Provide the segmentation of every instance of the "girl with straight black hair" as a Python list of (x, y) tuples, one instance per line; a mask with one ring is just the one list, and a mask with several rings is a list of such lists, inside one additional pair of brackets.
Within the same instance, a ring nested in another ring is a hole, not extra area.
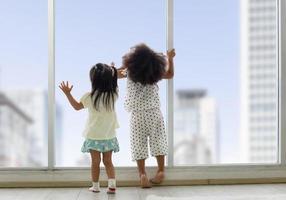
[(88, 189), (93, 192), (99, 192), (100, 190), (99, 178), (100, 170), (100, 163), (102, 158), (105, 167), (108, 179), (108, 186), (107, 193), (114, 194), (116, 190), (115, 170), (112, 161), (112, 152), (119, 152), (119, 145), (116, 136), (116, 129), (119, 127), (115, 110), (115, 103), (118, 97), (117, 75), (117, 71), (112, 64), (111, 66), (102, 63), (98, 63), (91, 68), (89, 75), (91, 83), (91, 90), (82, 96), (79, 102), (75, 100), (71, 93), (73, 86), (66, 82), (62, 82), (59, 87), (64, 93), (75, 110), (88, 109), (89, 115), (83, 135), (85, 138), (81, 151), (90, 153), (91, 157), (91, 165), (92, 187)]

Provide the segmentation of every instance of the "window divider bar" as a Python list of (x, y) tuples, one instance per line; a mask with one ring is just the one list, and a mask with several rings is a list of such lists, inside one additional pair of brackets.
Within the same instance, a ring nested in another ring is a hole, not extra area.
[[(167, 82), (167, 123), (168, 143), (168, 159), (167, 161), (168, 167), (173, 167), (174, 163), (173, 159), (174, 157), (173, 153), (174, 147), (173, 136), (174, 138), (174, 94), (173, 79), (169, 79)], [(173, 34), (173, 20), (174, 14), (173, 16), (174, 5), (174, 1), (172, 0), (166, 0), (167, 2), (166, 26), (167, 28), (166, 32), (167, 36), (167, 50), (169, 50), (173, 48), (173, 39), (174, 41)]]
[(279, 79), (280, 83), (279, 92), (279, 132), (280, 136), (279, 141), (279, 153), (280, 161), (281, 165), (286, 165), (286, 23), (285, 25), (286, 17), (286, 1), (284, 0), (278, 0), (278, 53), (279, 75)]
[(55, 161), (54, 139), (55, 115), (55, 0), (48, 0), (48, 170), (52, 170), (54, 169)]

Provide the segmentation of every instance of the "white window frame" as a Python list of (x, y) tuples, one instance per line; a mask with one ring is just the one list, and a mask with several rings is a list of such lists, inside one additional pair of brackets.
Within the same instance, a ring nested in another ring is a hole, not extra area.
[[(173, 98), (174, 94), (173, 87), (173, 80), (168, 80), (167, 85), (167, 127), (169, 142), (169, 153), (167, 161), (168, 165), (166, 169), (166, 184), (208, 184), (231, 183), (264, 182), (268, 180), (272, 182), (286, 182), (286, 91), (286, 73), (286, 0), (277, 0), (278, 12), (277, 16), (278, 32), (278, 55), (277, 55), (279, 70), (279, 154), (279, 163), (269, 164), (230, 164), (208, 165), (200, 165), (184, 167), (178, 167), (173, 165), (173, 106)], [(48, 95), (48, 104), (49, 108), (48, 119), (48, 163), (47, 167), (37, 168), (0, 168), (0, 186), (23, 186), (22, 183), (26, 182), (28, 186), (44, 186), (52, 183), (58, 186), (69, 186), (85, 185), (90, 179), (90, 169), (86, 167), (55, 167), (55, 147), (54, 143), (55, 125), (55, 29), (55, 0), (48, 0), (48, 55)], [(137, 169), (134, 167), (116, 167), (118, 183), (124, 185), (137, 183)], [(167, 8), (167, 15), (166, 19), (167, 29), (167, 49), (173, 48), (173, 14), (174, 0), (166, 0)], [(147, 171), (152, 175), (155, 171), (155, 167), (147, 167)], [(102, 171), (101, 177), (106, 178), (104, 171)]]

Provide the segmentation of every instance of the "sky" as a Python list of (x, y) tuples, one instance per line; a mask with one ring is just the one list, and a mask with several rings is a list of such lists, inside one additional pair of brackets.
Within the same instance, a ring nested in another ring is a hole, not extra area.
[[(174, 0), (174, 47), (176, 48), (174, 89), (207, 89), (209, 96), (216, 99), (219, 112), (221, 162), (235, 162), (238, 155), (239, 139), (239, 38), (239, 0), (222, 0), (218, 1), (208, 0)], [(73, 93), (77, 99), (90, 89), (88, 75), (90, 67), (98, 62), (111, 63), (113, 60), (118, 67), (121, 63), (121, 57), (134, 45), (141, 42), (145, 42), (157, 51), (165, 52), (166, 46), (166, 37), (165, 14), (166, 6), (164, 0), (124, 0), (120, 1), (112, 0), (101, 1), (89, 0), (84, 1), (70, 0), (56, 1), (56, 85), (63, 80), (69, 80), (74, 86)], [(0, 24), (1, 28), (0, 37), (0, 89), (37, 88), (47, 89), (47, 30), (47, 1), (28, 0), (24, 1), (10, 0), (0, 4)], [(57, 141), (56, 153), (58, 166), (74, 166), (81, 158), (80, 148), (83, 141), (81, 135), (87, 115), (86, 111), (74, 112), (63, 95), (56, 87), (56, 101), (61, 110), (63, 119), (62, 132), (56, 129), (56, 134), (62, 134), (61, 141)], [(128, 115), (123, 108), (123, 102), (125, 91), (125, 80), (119, 80), (120, 90), (120, 98), (117, 104), (117, 109), (120, 126), (118, 135), (121, 151), (114, 156), (115, 165), (135, 165), (130, 159), (129, 140)], [(160, 84), (160, 95), (164, 114), (166, 110), (166, 84), (163, 80)], [(154, 165), (155, 161), (149, 158), (148, 165)]]

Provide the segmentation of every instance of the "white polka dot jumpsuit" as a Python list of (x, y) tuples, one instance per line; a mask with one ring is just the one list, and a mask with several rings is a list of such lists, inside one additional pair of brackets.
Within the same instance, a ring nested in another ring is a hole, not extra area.
[(150, 151), (152, 156), (167, 155), (168, 151), (167, 136), (165, 130), (164, 120), (160, 108), (160, 101), (158, 92), (159, 88), (157, 84), (149, 85), (145, 85), (145, 86), (140, 83), (136, 83), (131, 80), (127, 77), (127, 94), (125, 100), (125, 107), (128, 112), (131, 112), (130, 129), (130, 136), (132, 159), (133, 161), (148, 158), (148, 145), (149, 143)]

